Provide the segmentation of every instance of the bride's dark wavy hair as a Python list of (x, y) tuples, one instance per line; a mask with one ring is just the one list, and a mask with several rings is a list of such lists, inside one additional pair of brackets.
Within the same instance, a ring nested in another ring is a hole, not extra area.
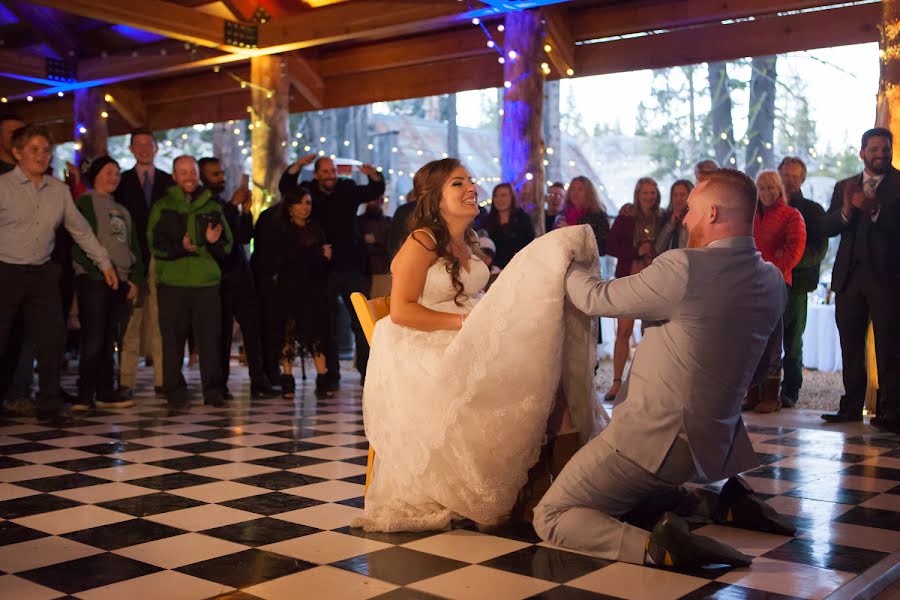
[[(439, 211), (443, 187), (454, 170), (462, 165), (457, 158), (447, 158), (427, 163), (416, 172), (413, 182), (416, 205), (411, 221), (411, 231), (423, 228), (430, 230), (434, 236), (436, 243), (434, 250), (440, 258), (447, 259), (447, 271), (451, 277), (452, 284), (457, 293), (453, 301), (459, 306), (468, 298), (464, 291), (464, 285), (460, 278), (461, 263), (459, 259), (453, 255), (449, 248), (451, 238), (447, 223)], [(466, 233), (466, 240), (474, 256), (482, 257), (477, 235), (473, 229), (469, 228)], [(421, 240), (413, 237), (419, 243), (431, 251)]]

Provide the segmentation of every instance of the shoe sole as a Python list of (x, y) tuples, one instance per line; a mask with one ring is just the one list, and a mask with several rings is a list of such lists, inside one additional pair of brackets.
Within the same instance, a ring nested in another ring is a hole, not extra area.
[(96, 405), (99, 408), (109, 409), (126, 408), (132, 407), (136, 404), (134, 402), (129, 400), (129, 401), (111, 403), (105, 402), (97, 402)]

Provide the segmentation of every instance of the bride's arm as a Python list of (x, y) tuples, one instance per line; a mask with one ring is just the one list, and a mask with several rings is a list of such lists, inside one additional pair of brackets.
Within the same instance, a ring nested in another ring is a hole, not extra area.
[(433, 264), (437, 257), (434, 247), (434, 243), (426, 234), (417, 231), (412, 233), (403, 244), (393, 261), (391, 267), (393, 277), (390, 307), (390, 317), (394, 323), (412, 328), (426, 331), (447, 330), (457, 330), (461, 328), (462, 322), (461, 315), (436, 311), (426, 308), (418, 302), (423, 292), (428, 269)]

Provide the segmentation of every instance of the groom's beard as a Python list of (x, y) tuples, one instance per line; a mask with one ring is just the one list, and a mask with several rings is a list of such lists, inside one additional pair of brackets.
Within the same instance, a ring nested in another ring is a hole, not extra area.
[(689, 230), (687, 248), (702, 248), (706, 246), (705, 237), (701, 229), (699, 223)]

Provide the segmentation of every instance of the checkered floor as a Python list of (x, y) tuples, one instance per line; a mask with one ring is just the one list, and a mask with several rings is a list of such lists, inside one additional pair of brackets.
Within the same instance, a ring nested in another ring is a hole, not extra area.
[[(796, 539), (713, 526), (699, 530), (758, 557), (750, 568), (705, 570), (690, 574), (610, 562), (546, 546), (526, 527), (511, 527), (489, 536), (467, 527), (445, 532), (406, 534), (367, 534), (347, 526), (361, 512), (367, 443), (363, 435), (358, 382), (346, 367), (344, 388), (334, 400), (316, 402), (311, 381), (298, 388), (298, 399), (248, 402), (249, 386), (244, 368), (234, 368), (231, 389), (239, 399), (232, 409), (214, 409), (195, 405), (186, 413), (170, 414), (151, 392), (138, 396), (134, 409), (89, 414), (67, 429), (42, 428), (29, 419), (0, 420), (0, 597), (19, 600), (70, 597), (90, 599), (227, 599), (482, 598), (540, 598), (556, 600), (604, 598), (824, 598), (900, 547), (900, 438), (878, 434), (862, 423), (838, 431), (821, 427), (816, 414), (797, 411), (749, 419), (753, 440), (765, 466), (748, 474), (748, 480), (782, 512), (792, 516), (800, 532)], [(149, 371), (144, 369), (138, 386), (152, 391)], [(197, 369), (191, 369), (189, 382), (197, 390)]]

